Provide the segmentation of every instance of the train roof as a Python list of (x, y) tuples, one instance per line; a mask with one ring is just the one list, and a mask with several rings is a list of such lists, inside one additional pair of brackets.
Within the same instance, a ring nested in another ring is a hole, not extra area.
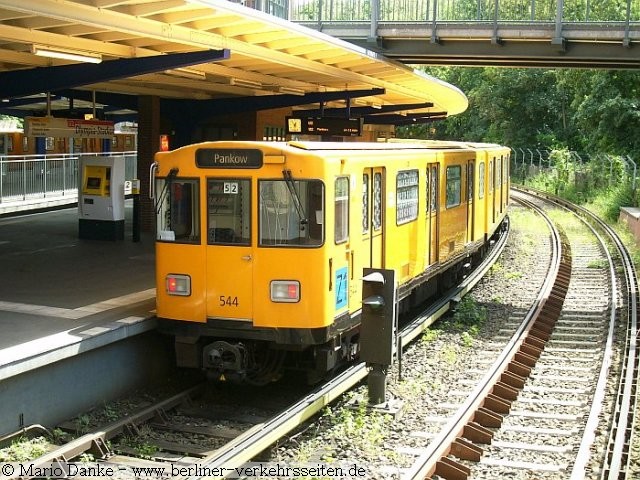
[(388, 143), (386, 142), (325, 142), (303, 141), (291, 141), (287, 143), (290, 147), (311, 151), (336, 151), (341, 150), (345, 151), (364, 150), (409, 150), (428, 149), (432, 150), (453, 149), (468, 149), (473, 148), (462, 144), (454, 144), (454, 141), (450, 144), (433, 144), (435, 145), (409, 141), (404, 142), (396, 141)]

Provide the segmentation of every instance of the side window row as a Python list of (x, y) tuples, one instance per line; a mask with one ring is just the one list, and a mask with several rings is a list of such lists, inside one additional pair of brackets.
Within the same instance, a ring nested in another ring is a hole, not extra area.
[[(419, 170), (414, 169), (397, 172), (396, 180), (396, 224), (401, 225), (418, 219), (419, 203)], [(362, 173), (362, 233), (367, 234), (380, 229), (382, 224), (382, 174), (376, 171), (371, 179), (370, 173)], [(343, 243), (349, 240), (349, 177), (338, 177), (335, 181), (335, 243)], [(446, 167), (446, 189), (445, 202), (446, 208), (452, 208), (461, 204), (463, 199), (462, 180), (462, 165), (454, 165)], [(490, 192), (502, 184), (506, 184), (508, 177), (508, 157), (500, 157), (500, 160), (494, 158), (488, 162), (488, 183)], [(439, 167), (432, 164), (427, 171), (426, 204), (426, 212), (437, 212), (439, 199), (438, 190)], [(475, 196), (475, 162), (468, 162), (466, 169), (467, 183), (466, 198), (473, 200)], [(483, 199), (485, 195), (487, 174), (485, 162), (479, 162), (478, 167), (478, 198)]]

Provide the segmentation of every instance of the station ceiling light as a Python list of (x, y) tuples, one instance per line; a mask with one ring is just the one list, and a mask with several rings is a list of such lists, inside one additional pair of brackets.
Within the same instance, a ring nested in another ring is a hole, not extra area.
[(32, 47), (32, 53), (38, 56), (83, 62), (99, 64), (103, 61), (101, 55), (97, 54), (66, 49), (33, 44)]

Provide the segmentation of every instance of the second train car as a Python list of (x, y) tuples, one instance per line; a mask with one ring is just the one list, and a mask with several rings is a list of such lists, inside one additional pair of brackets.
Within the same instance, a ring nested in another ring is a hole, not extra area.
[(273, 381), (286, 367), (306, 371), (310, 380), (319, 379), (342, 362), (357, 357), (361, 301), (361, 282), (363, 267), (395, 269), (400, 309), (417, 304), (452, 284), (473, 263), (478, 260), (506, 215), (509, 189), (509, 148), (488, 144), (436, 143), (206, 142), (156, 154), (152, 177), (157, 219), (156, 265), (157, 309), (161, 330), (174, 336), (177, 365), (206, 370), (212, 377), (242, 380), (256, 384)]

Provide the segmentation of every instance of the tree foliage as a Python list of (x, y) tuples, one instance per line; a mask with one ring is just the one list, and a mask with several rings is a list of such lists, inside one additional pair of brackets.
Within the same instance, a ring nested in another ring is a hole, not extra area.
[(428, 73), (461, 88), (469, 98), (469, 109), (442, 122), (410, 127), (400, 132), (399, 136), (407, 135), (416, 137), (495, 142), (508, 145), (548, 148), (564, 148), (580, 151), (595, 151), (618, 155), (630, 155), (636, 159), (640, 154), (640, 93), (640, 73), (633, 71), (611, 70), (547, 69), (526, 69), (440, 67), (425, 69)]

